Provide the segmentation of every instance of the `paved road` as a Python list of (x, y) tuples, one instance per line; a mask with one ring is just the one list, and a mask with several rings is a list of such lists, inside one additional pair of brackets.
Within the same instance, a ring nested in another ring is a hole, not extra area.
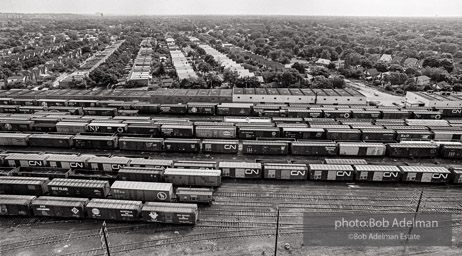
[(397, 96), (393, 95), (383, 92), (371, 87), (369, 87), (364, 84), (359, 82), (355, 82), (348, 80), (346, 80), (347, 84), (353, 87), (358, 90), (366, 96), (368, 101), (380, 101), (380, 104), (386, 106), (391, 106), (395, 105), (392, 103), (401, 103), (402, 100), (404, 100), (404, 97)]

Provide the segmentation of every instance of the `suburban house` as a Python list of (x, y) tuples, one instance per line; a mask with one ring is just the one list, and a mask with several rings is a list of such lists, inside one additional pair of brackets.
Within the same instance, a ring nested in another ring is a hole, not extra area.
[(366, 77), (374, 78), (380, 75), (380, 73), (377, 69), (373, 68), (369, 69), (368, 68), (365, 72)]
[(331, 62), (331, 61), (326, 59), (320, 58), (316, 61), (316, 65), (317, 64), (325, 66), (329, 65)]
[(16, 75), (18, 76), (12, 76), (8, 77), (7, 82), (9, 83), (24, 82), (26, 81), (26, 77), (21, 75)]
[(420, 62), (415, 58), (407, 58), (404, 62), (403, 64), (404, 68), (412, 68), (410, 67), (414, 68), (418, 66), (418, 62)]
[(432, 80), (427, 76), (424, 75), (416, 77), (416, 84), (420, 86), (426, 85), (430, 84), (430, 80)]
[(401, 65), (402, 61), (403, 61), (404, 57), (399, 56), (395, 56), (395, 58), (394, 56), (391, 62), (392, 64), (396, 64)]
[(379, 60), (379, 61), (389, 63), (392, 61), (392, 56), (388, 54), (383, 54)]

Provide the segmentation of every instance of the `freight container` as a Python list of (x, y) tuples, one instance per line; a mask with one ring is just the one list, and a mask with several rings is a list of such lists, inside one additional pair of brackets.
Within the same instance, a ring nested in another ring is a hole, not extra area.
[(289, 142), (281, 141), (243, 141), (242, 144), (243, 146), (242, 153), (245, 154), (270, 155), (288, 155), (289, 153)]
[(306, 164), (293, 164), (271, 163), (265, 163), (263, 166), (263, 175), (265, 179), (269, 179), (290, 180), (306, 180), (308, 175), (308, 169)]
[(106, 220), (129, 221), (139, 221), (140, 217), (141, 209), (143, 205), (141, 201), (118, 200), (110, 199), (93, 199), (86, 205), (86, 213), (89, 218)]
[(176, 192), (177, 200), (182, 203), (203, 203), (212, 204), (213, 200), (213, 189), (209, 188), (197, 188), (177, 187)]
[(161, 104), (159, 109), (161, 114), (187, 114), (187, 105), (181, 104)]
[(169, 152), (176, 152), (195, 153), (199, 153), (200, 151), (201, 145), (201, 141), (197, 139), (165, 139), (164, 142), (164, 151)]
[(134, 200), (149, 201), (163, 201), (170, 202), (174, 196), (173, 191), (173, 185), (170, 183), (141, 182), (129, 181), (116, 181), (111, 185), (112, 196), (116, 199)]
[(15, 133), (0, 133), (0, 145), (3, 146), (28, 146), (28, 139), (30, 135), (31, 134)]
[(152, 138), (132, 137), (121, 137), (119, 140), (119, 148), (122, 150), (141, 151), (158, 152), (162, 152), (163, 140), (162, 138)]
[(350, 165), (340, 165), (320, 164), (309, 164), (309, 180), (323, 180), (327, 181), (329, 180), (352, 181), (354, 178), (354, 168)]
[(195, 127), (196, 137), (199, 138), (216, 138), (227, 139), (236, 138), (236, 127), (232, 126), (197, 126)]
[(90, 200), (86, 198), (68, 198), (45, 196), (47, 197), (41, 197), (37, 199), (32, 202), (31, 206), (33, 210), (34, 216), (54, 217), (75, 218), (85, 218), (85, 206)]
[(192, 125), (162, 125), (161, 128), (162, 136), (167, 137), (181, 137), (190, 138), (194, 137), (194, 126)]
[(280, 137), (280, 129), (276, 127), (240, 127), (238, 133), (240, 139), (254, 139), (262, 137)]
[(29, 136), (29, 146), (34, 147), (44, 147), (65, 148), (71, 148), (73, 145), (73, 135), (48, 134), (33, 134)]
[(358, 129), (332, 129), (328, 128), (330, 129), (326, 129), (326, 140), (345, 141), (357, 141), (361, 140), (361, 131)]
[(68, 105), (70, 107), (96, 107), (98, 103), (98, 101), (96, 100), (68, 100), (67, 106)]
[(212, 170), (217, 168), (217, 162), (213, 161), (184, 161), (178, 160), (173, 164), (173, 168), (190, 169), (208, 169)]
[(287, 116), (290, 117), (310, 118), (319, 118), (323, 117), (323, 111), (321, 110), (302, 109), (297, 108), (288, 108), (287, 111)]
[(91, 169), (94, 170), (98, 170), (108, 172), (116, 172), (120, 169), (128, 165), (130, 161), (130, 158), (120, 157), (94, 157), (87, 160), (88, 164), (89, 164)]
[(67, 107), (53, 106), (51, 107), (47, 107), (48, 111), (51, 112), (64, 112), (60, 114), (66, 113), (68, 113), (71, 115), (82, 115), (83, 113), (83, 109), (80, 107)]
[(217, 115), (226, 116), (251, 116), (253, 112), (252, 110), (253, 104), (237, 103), (222, 103), (217, 106)]
[(0, 216), (31, 216), (32, 214), (31, 204), (36, 198), (36, 196), (14, 195), (0, 195)]
[(261, 163), (238, 162), (219, 162), (219, 166), (218, 166), (221, 171), (222, 175), (222, 177), (241, 178), (250, 179), (260, 179), (262, 176), (262, 167)]
[(344, 142), (340, 142), (338, 143), (339, 151), (339, 155), (352, 156), (384, 156), (386, 152), (386, 147), (384, 144), (380, 143), (354, 143)]
[(291, 151), (293, 155), (317, 156), (333, 156), (337, 155), (337, 144), (333, 142), (310, 142), (300, 141), (296, 141), (291, 143)]
[[(386, 109), (383, 109), (381, 110), (382, 114), (382, 118), (385, 119), (406, 119), (411, 117), (412, 112), (405, 110)], [(385, 123), (385, 120), (384, 121)]]
[(217, 104), (215, 103), (188, 103), (187, 105), (188, 109), (188, 113), (191, 114), (210, 115), (215, 115), (215, 111)]
[(462, 131), (456, 131), (452, 130), (452, 131), (447, 130), (443, 131), (439, 130), (434, 130), (433, 133), (434, 136), (433, 139), (438, 140), (449, 140), (462, 141)]
[(160, 125), (148, 124), (150, 125), (144, 124), (128, 124), (127, 129), (127, 133), (136, 134), (146, 134), (151, 135), (154, 137), (159, 137), (161, 134), (160, 129)]
[(142, 208), (141, 214), (143, 221), (148, 222), (154, 222), (178, 224), (190, 224), (195, 225), (198, 219), (198, 211), (197, 204), (168, 203), (146, 202)]
[(462, 146), (460, 145), (442, 145), (440, 148), (440, 156), (443, 158), (453, 158), (457, 159), (462, 158)]
[(81, 135), (78, 135), (74, 136), (73, 141), (74, 147), (78, 148), (93, 149), (103, 149), (112, 150), (117, 148), (118, 142), (118, 138), (115, 136), (93, 136)]
[(379, 119), (381, 115), (381, 112), (377, 110), (353, 110), (353, 117), (356, 118), (373, 119)]
[(396, 130), (397, 137), (397, 141), (410, 140), (429, 140), (433, 138), (433, 134), (431, 131), (419, 130)]
[(83, 110), (83, 114), (85, 115), (104, 116), (115, 116), (117, 113), (117, 109), (115, 108), (97, 108), (99, 107), (92, 108), (88, 107), (84, 107)]
[(14, 174), (15, 176), (32, 177), (46, 177), (51, 179), (58, 178), (65, 178), (69, 177), (70, 169), (64, 168), (62, 168), (40, 167), (17, 167)]
[(324, 117), (329, 118), (351, 118), (352, 116), (352, 112), (349, 110), (323, 110), (324, 114)]
[(52, 154), (47, 158), (47, 162), (50, 167), (55, 168), (64, 168), (73, 170), (78, 169), (86, 169), (89, 167), (87, 163), (87, 161), (91, 158), (96, 156), (88, 155), (68, 155)]
[(153, 104), (138, 102), (139, 103), (135, 103), (132, 105), (133, 109), (138, 110), (140, 114), (158, 114), (159, 112), (159, 104)]
[(448, 169), (444, 167), (428, 166), (398, 166), (403, 172), (402, 176), (404, 182), (411, 182), (432, 183), (448, 183), (451, 179), (451, 173)]
[(33, 131), (34, 122), (33, 121), (13, 120), (1, 120), (0, 123), (0, 129), (3, 131)]
[(127, 130), (128, 124), (116, 123), (91, 122), (91, 123), (87, 125), (87, 131), (90, 132), (109, 133), (125, 133)]
[(325, 159), (324, 162), (326, 164), (340, 164), (357, 165), (364, 165), (368, 164), (366, 160), (364, 159), (342, 159), (336, 158), (334, 159)]
[(74, 134), (82, 133), (87, 131), (87, 127), (88, 123), (84, 122), (64, 121), (60, 121), (62, 122), (58, 122), (56, 125), (57, 132), (61, 133)]
[(140, 167), (123, 167), (118, 171), (119, 177), (120, 180), (127, 181), (135, 181), (156, 182), (162, 182), (162, 180), (164, 168)]
[(442, 117), (442, 113), (438, 111), (413, 111), (413, 118), (418, 119), (441, 119)]
[(83, 197), (94, 198), (105, 198), (110, 192), (110, 186), (108, 181), (100, 180), (73, 179), (61, 179), (57, 178), (48, 183), (48, 190), (50, 195), (57, 196)]
[(320, 128), (299, 128), (286, 127), (282, 128), (283, 137), (287, 138), (304, 139), (324, 139), (325, 137), (325, 130)]
[(387, 146), (387, 155), (390, 157), (395, 157), (418, 158), (432, 158), (437, 157), (438, 153), (439, 146), (435, 144), (430, 143), (426, 144), (422, 144), (400, 143), (388, 143)]
[(395, 141), (396, 139), (396, 133), (394, 130), (386, 129), (362, 129), (361, 132), (361, 139), (364, 141)]
[(140, 167), (159, 168), (164, 168), (172, 167), (173, 165), (173, 161), (171, 160), (152, 159), (136, 158), (132, 158), (129, 164), (130, 167)]
[(221, 170), (205, 169), (195, 169), (173, 168), (167, 168), (164, 172), (164, 178), (166, 182), (169, 182), (176, 186), (193, 186), (206, 187), (208, 186), (217, 187), (221, 185)]
[(397, 166), (385, 165), (354, 165), (356, 177), (355, 181), (373, 181), (394, 182), (398, 182), (401, 177), (401, 170)]
[(208, 153), (222, 153), (233, 154), (237, 154), (239, 150), (239, 141), (237, 140), (202, 140), (202, 142), (203, 152)]
[(47, 161), (46, 161), (49, 156), (50, 155), (44, 154), (9, 154), (5, 159), (10, 167), (20, 167), (18, 166), (27, 167), (43, 167), (47, 166)]
[(6, 194), (29, 195), (37, 195), (35, 196), (45, 195), (48, 191), (47, 184), (51, 181), (47, 178), (43, 177), (27, 177), (5, 176), (0, 176), (0, 194)]

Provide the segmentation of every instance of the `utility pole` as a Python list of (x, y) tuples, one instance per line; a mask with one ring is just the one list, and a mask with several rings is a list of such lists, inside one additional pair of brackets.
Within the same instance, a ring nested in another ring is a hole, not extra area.
[(105, 221), (104, 221), (101, 228), (99, 233), (101, 238), (101, 243), (103, 251), (105, 251), (104, 255), (108, 254), (106, 255), (110, 256), (110, 252), (108, 238), (107, 230)]
[(277, 256), (278, 242), (279, 228), (279, 224), (280, 214), (279, 207), (277, 207), (277, 215), (276, 228), (275, 245), (275, 249), (274, 256)]
[[(420, 208), (420, 205), (422, 200), (424, 189), (422, 189), (420, 195), (416, 208), (414, 215), (414, 222), (417, 217), (418, 212)], [(408, 235), (404, 244), (404, 248), (403, 255), (406, 255), (407, 251), (407, 244), (409, 240), (409, 238), (413, 229), (414, 225), (414, 224), (409, 228)]]

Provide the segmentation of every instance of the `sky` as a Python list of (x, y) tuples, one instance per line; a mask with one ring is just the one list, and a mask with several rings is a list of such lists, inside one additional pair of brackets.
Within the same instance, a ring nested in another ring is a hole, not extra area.
[(68, 13), (91, 14), (101, 12), (107, 15), (114, 14), (121, 15), (185, 15), (189, 14), (198, 15), (206, 14), (223, 15), (286, 15), (331, 16), (428, 16), (432, 17), (440, 16), (462, 17), (462, 0), (456, 0), (0, 0), (0, 12), (7, 13), (15, 12), (24, 13)]

